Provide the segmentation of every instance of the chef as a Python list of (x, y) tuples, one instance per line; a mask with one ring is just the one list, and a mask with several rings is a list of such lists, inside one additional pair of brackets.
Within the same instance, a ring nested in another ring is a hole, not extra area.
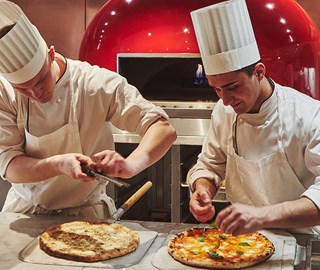
[(216, 225), (225, 232), (237, 235), (265, 228), (287, 228), (292, 231), (316, 233), (320, 231), (316, 226), (320, 223), (320, 102), (293, 89), (280, 85), (267, 76), (266, 67), (261, 61), (245, 0), (226, 1), (191, 12), (192, 19), (206, 75), (210, 85), (220, 98), (212, 112), (211, 123), (196, 164), (191, 170), (189, 181), (191, 190), (190, 211), (199, 222), (210, 221), (216, 214), (212, 200), (221, 184), (225, 180), (226, 195), (231, 204), (216, 215)]
[[(143, 98), (136, 88), (128, 84), (124, 78), (115, 73), (84, 62), (67, 59), (55, 51), (52, 45), (49, 49), (44, 40), (19, 7), (10, 1), (0, 1), (0, 31), (2, 35), (0, 39), (0, 167), (1, 177), (12, 184), (3, 207), (2, 211), (32, 214), (45, 214), (73, 216), (79, 216), (87, 218), (106, 218), (115, 212), (114, 201), (106, 194), (106, 185), (87, 176), (81, 169), (81, 163), (87, 164), (91, 168), (112, 177), (131, 178), (161, 158), (168, 150), (176, 138), (176, 134), (164, 111)], [(115, 151), (113, 137), (111, 130), (111, 123), (118, 128), (139, 134), (142, 138), (136, 149), (126, 158)]]

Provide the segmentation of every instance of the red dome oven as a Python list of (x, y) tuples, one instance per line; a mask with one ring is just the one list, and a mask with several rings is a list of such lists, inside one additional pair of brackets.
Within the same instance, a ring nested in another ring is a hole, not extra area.
[[(190, 11), (222, 1), (212, 0), (151, 0), (109, 0), (95, 16), (88, 27), (82, 41), (79, 58), (117, 72), (117, 57), (118, 53), (133, 54), (151, 54), (155, 53), (174, 54), (195, 54), (199, 53), (190, 15)], [(260, 53), (263, 61), (267, 67), (267, 74), (279, 83), (285, 85), (290, 86), (315, 98), (320, 100), (320, 89), (319, 85), (320, 73), (319, 65), (320, 43), (320, 34), (315, 24), (302, 8), (293, 0), (247, 0), (247, 3)]]

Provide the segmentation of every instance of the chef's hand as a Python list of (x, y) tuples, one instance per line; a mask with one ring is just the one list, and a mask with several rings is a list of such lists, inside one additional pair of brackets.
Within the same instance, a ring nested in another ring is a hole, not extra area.
[(254, 232), (258, 230), (263, 229), (263, 218), (265, 214), (261, 209), (261, 208), (248, 205), (240, 204), (239, 202), (227, 207), (219, 212), (215, 220), (217, 227), (226, 233), (237, 235)]
[(88, 181), (92, 181), (95, 179), (91, 177), (90, 177), (85, 173), (82, 170), (80, 165), (81, 163), (85, 164), (89, 166), (91, 165), (92, 167), (93, 162), (90, 157), (88, 157), (84, 155), (76, 153), (69, 153), (67, 154), (63, 154), (54, 156), (50, 158), (50, 160), (54, 165), (58, 171), (62, 174), (66, 175), (73, 178), (74, 179), (87, 182)]
[(104, 150), (104, 151), (97, 153), (93, 155), (92, 160), (96, 163), (94, 167), (95, 171), (112, 177), (130, 178), (134, 176), (135, 175), (134, 166), (128, 162), (128, 160), (121, 156), (118, 152), (110, 150)]
[(197, 180), (194, 184), (195, 188), (195, 190), (192, 194), (189, 204), (189, 209), (190, 211), (196, 219), (200, 222), (204, 222), (208, 221), (212, 219), (215, 213), (215, 210), (212, 204), (212, 200), (213, 196), (215, 193), (215, 189), (213, 183), (206, 179), (202, 178)]

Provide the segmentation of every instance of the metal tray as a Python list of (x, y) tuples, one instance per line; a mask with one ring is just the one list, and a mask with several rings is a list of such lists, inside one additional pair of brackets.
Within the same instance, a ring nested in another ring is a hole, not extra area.
[(141, 224), (126, 222), (118, 222), (124, 225), (135, 231), (139, 234), (140, 238), (140, 243), (138, 247), (135, 251), (124, 256), (104, 261), (98, 262), (87, 263), (68, 260), (57, 258), (50, 256), (40, 249), (39, 244), (39, 237), (32, 240), (25, 248), (20, 251), (19, 256), (20, 260), (30, 263), (39, 264), (50, 265), (73, 266), (82, 267), (87, 266), (95, 268), (104, 268), (115, 269), (128, 267), (139, 263), (146, 253), (158, 235), (157, 232), (148, 230), (140, 225)]
[[(266, 261), (259, 264), (255, 266), (246, 268), (252, 270), (294, 270), (294, 262), (296, 250), (296, 239), (292, 235), (288, 233), (283, 231), (273, 230), (262, 230), (258, 232), (260, 232), (264, 235), (271, 241), (272, 241), (275, 247), (275, 253)], [(199, 269), (189, 266), (187, 266), (173, 259), (169, 254), (167, 250), (167, 246), (169, 239), (176, 233), (176, 231), (169, 234), (163, 243), (161, 248), (157, 252), (154, 257), (152, 261), (152, 265), (157, 268), (163, 270), (192, 270)]]

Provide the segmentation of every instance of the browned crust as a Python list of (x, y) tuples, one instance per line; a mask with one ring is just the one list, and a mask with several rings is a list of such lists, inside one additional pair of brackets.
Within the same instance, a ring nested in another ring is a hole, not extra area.
[[(248, 260), (242, 259), (238, 259), (233, 261), (220, 259), (214, 259), (209, 257), (205, 258), (201, 258), (201, 260), (194, 258), (189, 258), (180, 253), (176, 247), (176, 243), (182, 240), (186, 236), (193, 236), (198, 235), (199, 231), (203, 232), (204, 230), (203, 228), (192, 228), (177, 234), (170, 239), (167, 246), (168, 253), (176, 260), (186, 265), (197, 267), (216, 269), (237, 269), (249, 267), (260, 263), (268, 259), (272, 256), (275, 251), (275, 248), (272, 242), (266, 237), (260, 233), (256, 232), (249, 235), (254, 235), (257, 240), (265, 244), (265, 248), (264, 252), (257, 256), (252, 257)], [(222, 233), (215, 229), (209, 228), (205, 228), (206, 232), (211, 232)]]
[[(94, 262), (106, 260), (122, 256), (132, 252), (138, 247), (140, 240), (138, 234), (125, 226), (120, 224), (111, 224), (103, 222), (79, 221), (61, 224), (49, 229), (41, 234), (39, 238), (39, 246), (43, 251), (52, 256), (69, 260), (85, 262)], [(73, 232), (62, 232), (62, 227), (69, 226), (71, 229), (73, 225), (77, 226), (82, 225), (86, 227), (93, 225), (98, 225), (103, 229), (104, 226), (112, 226), (117, 233), (125, 232), (126, 236), (130, 238), (128, 245), (122, 246), (108, 250), (104, 250), (102, 247), (103, 244), (107, 244), (102, 241), (89, 235), (78, 234)], [(88, 250), (92, 251), (91, 255), (76, 254), (77, 245), (82, 243), (88, 244)], [(70, 249), (66, 250), (58, 247), (56, 244), (58, 238), (63, 236), (70, 245)], [(73, 250), (72, 246), (75, 247)]]

